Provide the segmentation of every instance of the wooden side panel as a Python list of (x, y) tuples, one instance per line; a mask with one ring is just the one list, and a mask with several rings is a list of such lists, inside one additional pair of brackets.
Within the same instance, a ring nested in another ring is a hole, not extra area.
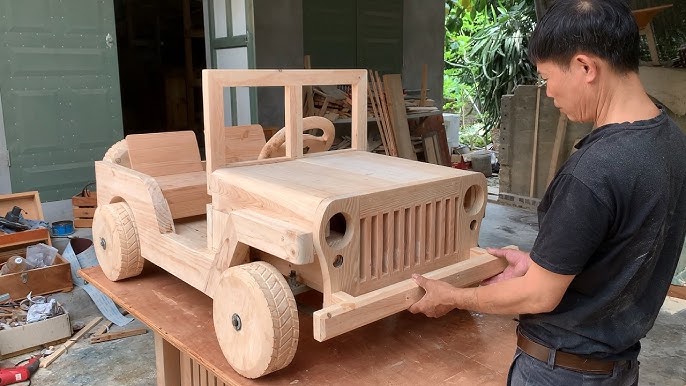
[[(4, 275), (0, 277), (0, 293), (9, 293), (11, 298), (15, 300), (20, 300), (24, 298), (31, 292), (33, 296), (59, 292), (70, 291), (73, 287), (71, 276), (70, 266), (68, 262), (58, 255), (53, 265), (47, 267), (29, 270), (29, 271)], [(20, 255), (25, 257), (25, 253)]]
[(155, 177), (182, 173), (199, 172), (203, 170), (195, 134), (191, 131), (181, 131), (177, 132), (171, 132), (144, 134), (133, 134), (126, 137), (131, 165), (131, 168), (145, 174)]
[(131, 169), (107, 162), (99, 161), (95, 165), (98, 184), (98, 201), (101, 205), (124, 201), (128, 204), (133, 212), (135, 225), (139, 236), (142, 256), (176, 276), (182, 278), (190, 285), (202, 291), (205, 287), (208, 275), (214, 256), (207, 248), (199, 249), (192, 243), (183, 243), (183, 238), (175, 234), (174, 225), (169, 207), (155, 179)]

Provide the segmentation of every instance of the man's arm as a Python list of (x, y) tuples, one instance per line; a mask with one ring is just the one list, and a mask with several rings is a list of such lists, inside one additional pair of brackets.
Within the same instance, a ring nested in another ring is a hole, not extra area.
[(413, 313), (423, 313), (431, 317), (439, 317), (456, 308), (494, 314), (532, 314), (552, 311), (559, 303), (575, 275), (563, 275), (550, 272), (531, 261), (526, 274), (489, 285), (473, 288), (457, 288), (447, 283), (435, 280), (428, 279), (418, 275), (413, 276), (418, 285), (425, 289), (426, 293), (422, 299), (410, 307), (409, 311)]

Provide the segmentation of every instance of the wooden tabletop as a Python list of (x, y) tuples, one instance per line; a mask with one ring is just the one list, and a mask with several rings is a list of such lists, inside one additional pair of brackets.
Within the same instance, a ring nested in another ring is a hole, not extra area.
[(212, 299), (161, 269), (149, 264), (140, 276), (120, 282), (110, 282), (98, 266), (79, 271), (83, 277), (180, 350), (187, 353), (214, 373), (227, 384), (246, 385), (277, 384), (317, 385), (326, 384), (374, 384), (414, 385), (431, 384), (479, 385), (504, 385), (515, 346), (515, 322), (512, 318), (459, 311), (455, 311), (439, 319), (430, 319), (420, 315), (403, 312), (321, 343), (313, 340), (311, 312), (321, 307), (321, 295), (313, 291), (298, 296), (300, 320), (300, 337), (298, 350), (293, 361), (289, 367), (256, 380), (245, 379), (233, 371), (226, 361), (216, 340), (212, 318)]

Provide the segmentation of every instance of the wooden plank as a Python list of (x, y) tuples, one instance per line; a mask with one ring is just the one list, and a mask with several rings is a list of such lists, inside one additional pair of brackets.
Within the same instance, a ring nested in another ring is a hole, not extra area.
[(93, 219), (75, 219), (74, 222), (74, 227), (77, 228), (90, 228), (92, 227)]
[(132, 169), (153, 177), (203, 171), (195, 133), (191, 131), (170, 132), (127, 135), (126, 140)]
[(669, 291), (668, 292), (668, 296), (670, 296), (686, 300), (686, 286), (682, 286), (670, 285)]
[[(398, 283), (373, 292), (356, 297), (352, 300), (344, 301), (317, 311), (313, 315), (315, 340), (323, 341), (353, 330), (408, 308), (424, 296), (424, 291), (411, 278)], [(480, 249), (473, 248), (473, 256), (468, 260), (425, 274), (427, 278), (445, 281), (456, 287), (467, 287), (499, 273), (507, 266), (507, 262), (502, 259), (493, 256)]]
[(422, 139), (423, 143), (425, 157), (425, 161), (432, 164), (440, 165), (440, 156), (438, 153), (438, 144), (437, 135), (434, 131), (433, 133), (424, 135)]
[(378, 113), (377, 119), (380, 123), (379, 128), (382, 132), (380, 134), (385, 140), (384, 146), (387, 148), (386, 153), (397, 158), (397, 151), (395, 143), (395, 139), (392, 132), (392, 127), (388, 116), (388, 112), (385, 103), (383, 103), (382, 98), (384, 97), (380, 82), (377, 81), (377, 74), (371, 72), (370, 75), (372, 94), (373, 98), (376, 102), (377, 108), (375, 115)]
[(95, 212), (95, 208), (73, 208), (73, 214), (75, 218), (93, 218), (94, 212)]
[(427, 92), (428, 65), (425, 62), (422, 67), (421, 89), (420, 93), (420, 97), (419, 106), (422, 107), (426, 106)]
[(44, 242), (50, 239), (50, 235), (48, 230), (44, 228), (37, 229), (29, 230), (13, 233), (0, 235), (0, 248), (4, 249), (19, 245), (34, 244), (40, 242)]
[(438, 135), (437, 142), (438, 144), (439, 164), (445, 166), (451, 166), (452, 163), (451, 158), (451, 152), (447, 140), (443, 117), (442, 115), (436, 115), (427, 117), (421, 121), (417, 126), (416, 124), (416, 120), (411, 120), (410, 132), (414, 135), (423, 136), (430, 133), (435, 133)]
[(181, 386), (181, 360), (179, 350), (165, 340), (159, 333), (155, 333), (154, 337), (155, 345), (155, 353), (157, 377), (157, 386)]
[(409, 129), (405, 107), (401, 77), (399, 74), (388, 74), (383, 76), (383, 82), (385, 89), (386, 96), (389, 106), (390, 116), (394, 131), (396, 143), (398, 149), (398, 153), (400, 157), (412, 160), (417, 160), (415, 152), (411, 142)]
[(560, 112), (560, 116), (558, 122), (555, 139), (554, 143), (546, 186), (550, 185), (550, 183), (553, 179), (556, 172), (559, 167), (560, 161), (560, 156), (562, 145), (565, 139), (568, 119), (564, 113)]
[(536, 106), (535, 112), (533, 141), (532, 154), (530, 185), (529, 196), (534, 198), (535, 192), (535, 186), (537, 166), (538, 135), (540, 113), (540, 109), (541, 87), (537, 87)]
[(237, 235), (239, 241), (258, 249), (271, 254), (298, 265), (314, 263), (313, 235), (311, 230), (303, 229), (292, 223), (268, 216), (252, 210), (245, 209), (233, 211), (231, 215)]
[(64, 353), (74, 344), (85, 334), (98, 324), (102, 319), (102, 317), (96, 317), (87, 324), (54, 352), (46, 357), (41, 358), (39, 367), (43, 368), (47, 367)]
[[(257, 380), (245, 379), (233, 371), (226, 361), (216, 340), (212, 318), (212, 300), (175, 277), (151, 265), (139, 276), (120, 282), (109, 282), (98, 266), (79, 271), (82, 276), (143, 322), (180, 351), (181, 365), (177, 364), (182, 378), (182, 385), (193, 385), (189, 377), (183, 384), (183, 375), (190, 376), (187, 365), (193, 359), (217, 377), (217, 384), (235, 385), (288, 384), (296, 380), (301, 384), (313, 385), (326, 384), (438, 384), (446, 382), (469, 385), (494, 385), (505, 384), (508, 370), (516, 346), (515, 323), (510, 316), (479, 315), (457, 310), (439, 319), (433, 319), (404, 312), (388, 317), (383, 322), (373, 323), (322, 344), (312, 338), (312, 316), (306, 312), (300, 312), (300, 337), (298, 353), (289, 367)], [(297, 296), (299, 303), (305, 308), (321, 305), (322, 297), (311, 291)]]
[[(305, 100), (304, 111), (304, 116), (310, 116), (314, 115), (315, 110), (314, 103), (314, 96), (312, 87), (313, 86), (309, 85), (304, 87), (304, 96)], [(304, 69), (311, 69), (311, 55), (304, 55)]]
[(145, 328), (140, 328), (136, 329), (130, 329), (124, 330), (108, 333), (104, 333), (95, 335), (90, 338), (90, 342), (91, 344), (104, 342), (114, 340), (145, 334), (149, 331)]
[(72, 205), (78, 207), (96, 207), (97, 205), (97, 197), (94, 192), (93, 194), (95, 195), (87, 197), (79, 196), (73, 196), (72, 199)]

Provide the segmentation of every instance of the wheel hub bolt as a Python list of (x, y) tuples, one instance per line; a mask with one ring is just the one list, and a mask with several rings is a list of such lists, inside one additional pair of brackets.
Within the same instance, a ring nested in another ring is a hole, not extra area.
[(236, 331), (240, 331), (242, 326), (242, 324), (241, 319), (239, 315), (234, 313), (232, 316), (232, 324)]

